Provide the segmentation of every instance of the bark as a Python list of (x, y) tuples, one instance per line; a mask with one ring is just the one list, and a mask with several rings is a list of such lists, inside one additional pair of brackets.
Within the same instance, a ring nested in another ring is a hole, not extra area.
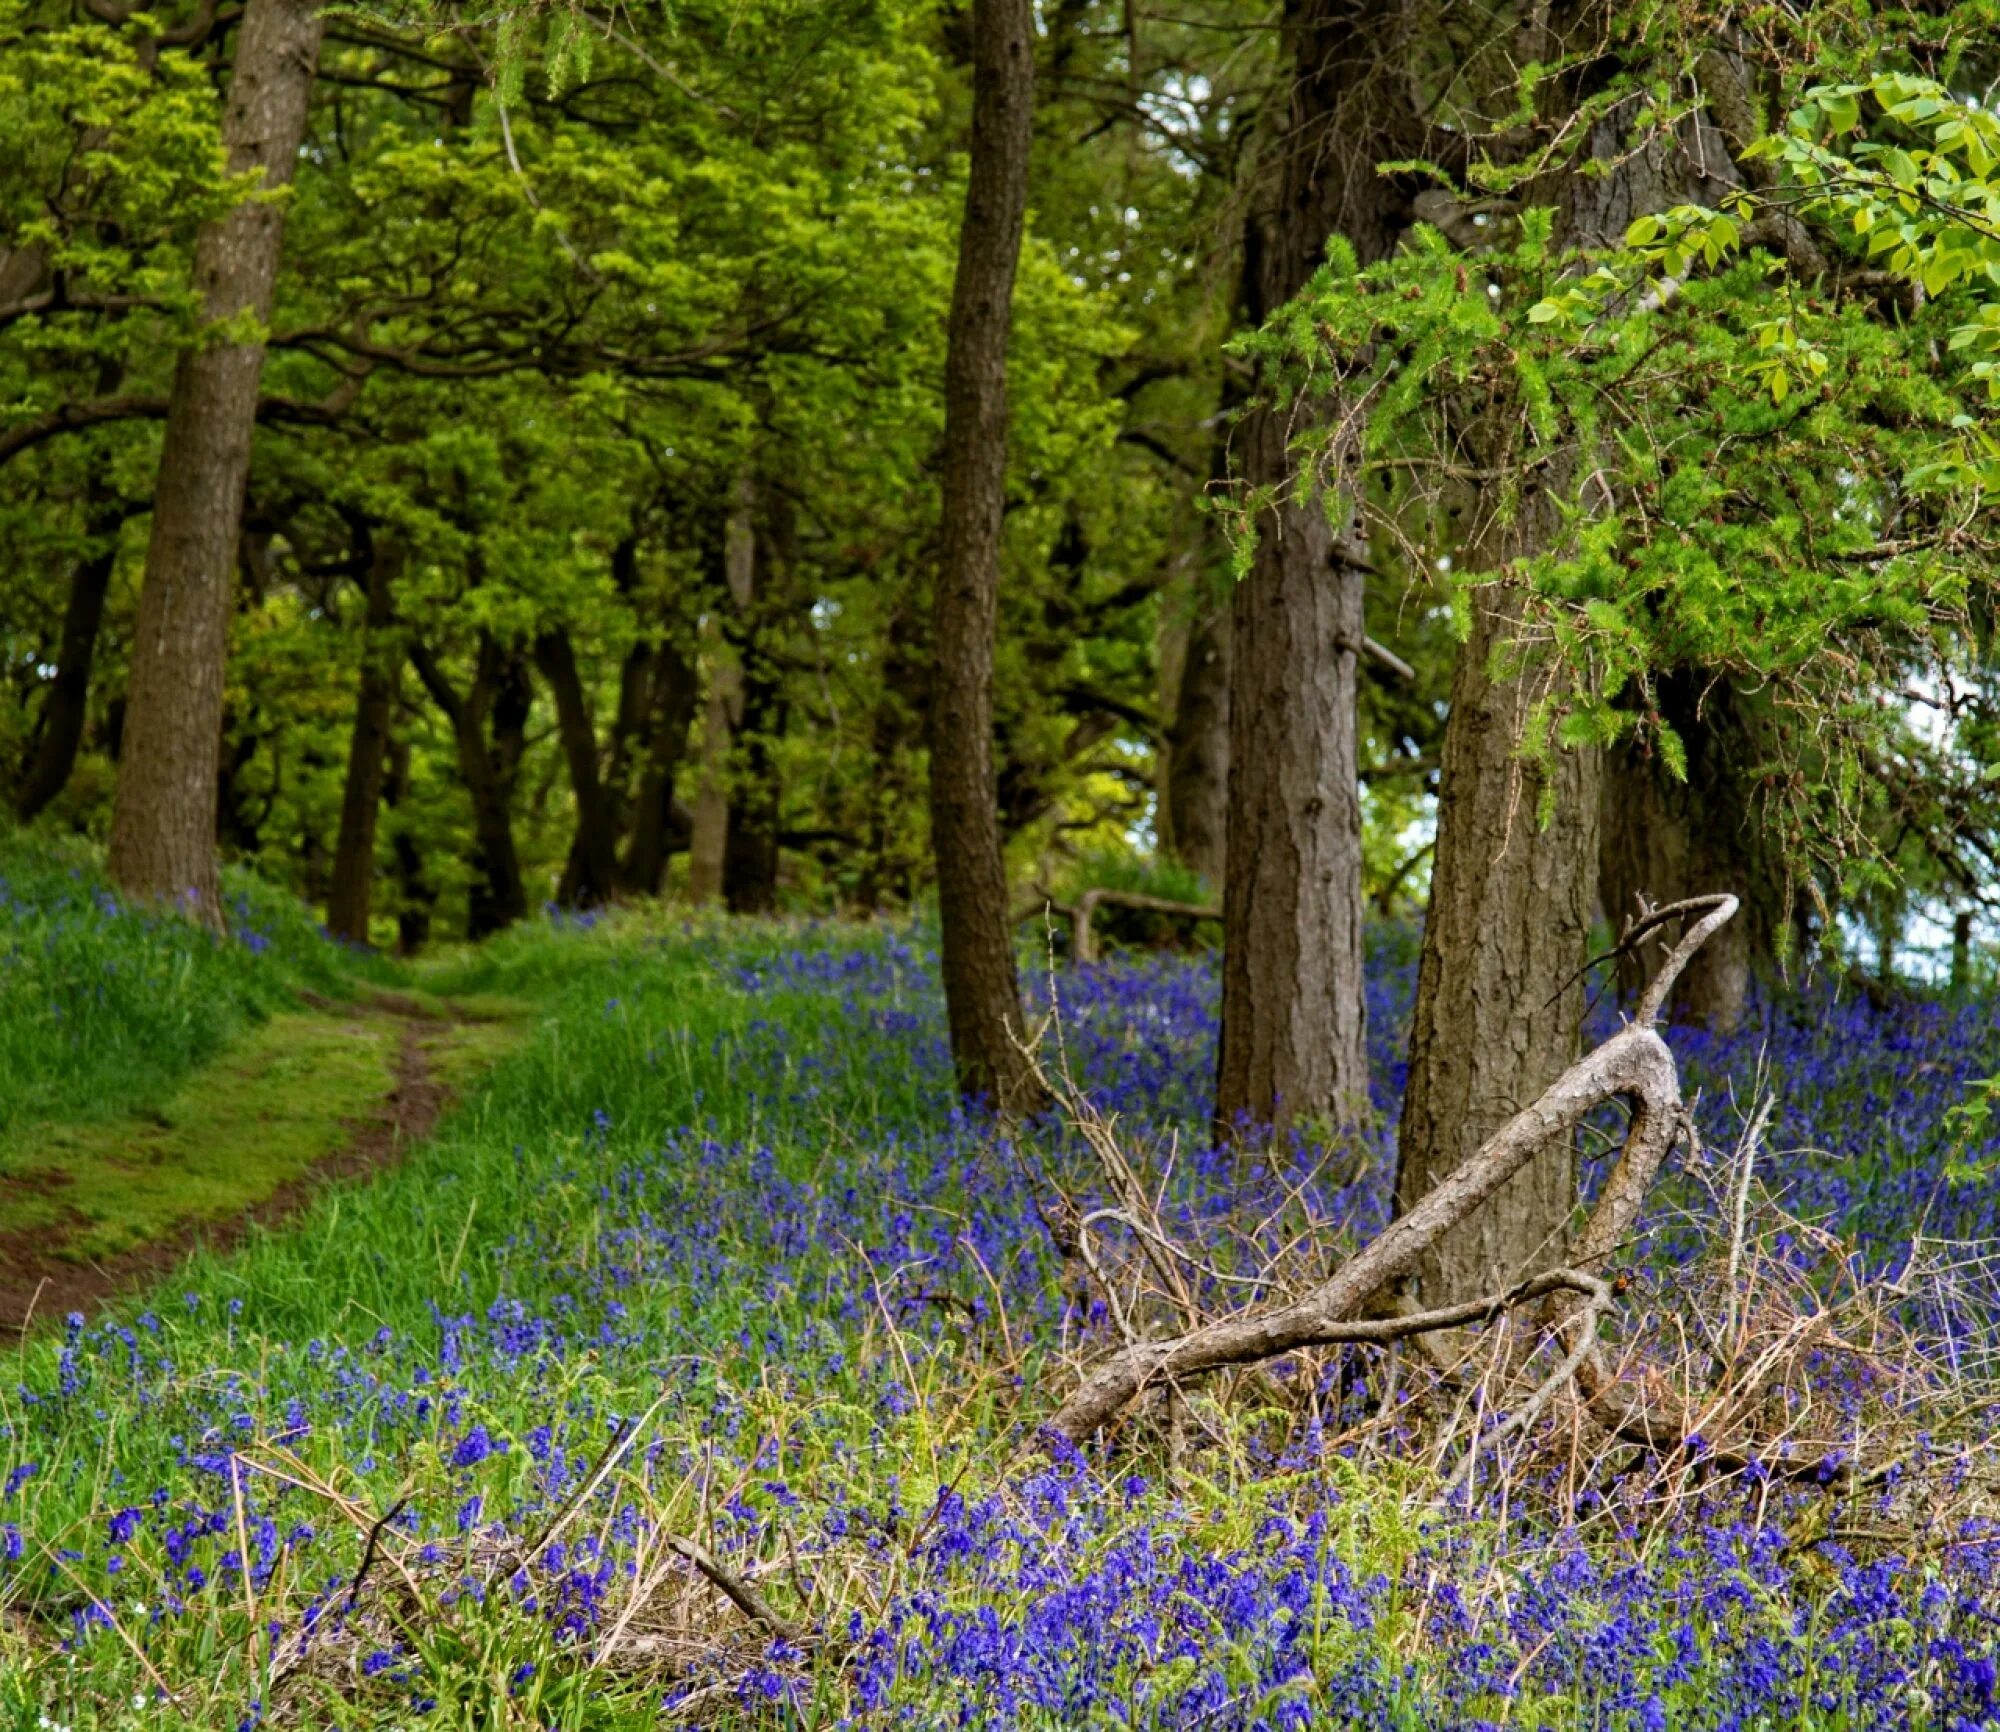
[[(123, 752), (114, 800), (108, 862), (111, 878), (129, 895), (185, 900), (203, 920), (222, 923), (216, 840), (218, 771), (232, 577), (264, 352), (262, 340), (202, 342), (181, 355), (171, 390), (146, 568), (133, 644)], [(266, 189), (286, 187), (295, 174), (315, 72), (322, 19), (314, 0), (249, 0), (241, 23), (222, 134), (231, 174), (258, 173)], [(247, 317), (262, 326), (270, 312), (282, 241), (283, 204), (262, 197), (245, 202), (201, 228), (193, 266), (206, 324)]]
[[(1422, 946), (1399, 1149), (1397, 1206), (1411, 1211), (1572, 1062), (1580, 1042), (1583, 984), (1598, 866), (1600, 753), (1561, 749), (1543, 763), (1527, 763), (1521, 754), (1530, 683), (1502, 665), (1518, 636), (1526, 598), (1512, 582), (1473, 590), (1473, 627), (1455, 667), (1442, 755), (1431, 903)], [(1574, 1140), (1567, 1134), (1550, 1140), (1478, 1215), (1446, 1232), (1426, 1253), (1418, 1276), (1424, 1304), (1445, 1304), (1561, 1258), (1577, 1196)], [(1632, 219), (1669, 204), (1665, 149), (1629, 147), (1635, 101), (1603, 110), (1582, 147), (1608, 171), (1531, 184), (1524, 202), (1555, 206), (1555, 244), (1603, 244), (1621, 238)], [(1499, 573), (1526, 557), (1557, 549), (1566, 517), (1556, 501), (1567, 480), (1550, 466), (1534, 475), (1506, 522), (1497, 497), (1476, 498), (1463, 570)], [(1556, 64), (1568, 45), (1603, 39), (1602, 0), (1551, 9), (1546, 63)], [(1611, 67), (1600, 61), (1573, 67), (1547, 86), (1548, 115), (1559, 123)], [(1487, 409), (1468, 429), (1469, 448), (1492, 470), (1512, 460), (1503, 409)]]
[[(607, 801), (615, 851), (621, 843), (628, 823), (632, 754), (639, 745), (651, 701), (655, 646), (642, 634), (629, 647), (622, 661), (606, 762), (600, 780)], [(581, 817), (556, 893), (559, 906), (578, 906), (591, 871)], [(611, 564), (615, 588), (629, 604), (636, 601), (638, 588), (638, 541), (630, 534), (614, 548)], [(625, 889), (621, 864), (616, 888)]]
[(697, 672), (679, 646), (668, 637), (653, 652), (646, 748), (635, 799), (632, 831), (623, 865), (623, 882), (629, 891), (649, 895), (660, 894), (670, 853), (688, 839), (689, 827), (674, 800), (678, 769), (684, 759), (699, 692)]
[(512, 806), (532, 696), (522, 655), (481, 631), (473, 682), (462, 697), (453, 687), (428, 649), (416, 639), (409, 645), (410, 661), (451, 724), (460, 774), (473, 808), (475, 878), (469, 893), (467, 936), (476, 940), (505, 928), (527, 913), (527, 901), (513, 832)]
[[(1736, 911), (1732, 897), (1710, 898), (1629, 1025), (1564, 1071), (1482, 1142), (1472, 1155), (1309, 1293), (1286, 1305), (1218, 1320), (1167, 1341), (1135, 1341), (1091, 1374), (1051, 1420), (1050, 1429), (1076, 1444), (1102, 1427), (1150, 1384), (1341, 1341), (1398, 1339), (1421, 1330), (1461, 1326), (1538, 1292), (1587, 1291), (1625, 1240), (1684, 1119), (1676, 1064), (1654, 1023), (1674, 970)], [(1373, 1299), (1423, 1265), (1440, 1241), (1494, 1207), (1514, 1178), (1536, 1165), (1547, 1146), (1567, 1143), (1588, 1113), (1619, 1097), (1633, 1104), (1623, 1149), (1580, 1236), (1573, 1265), (1534, 1277), (1523, 1287), (1495, 1290), (1462, 1310), (1438, 1306), (1427, 1316), (1362, 1321), (1361, 1314)]]
[[(1658, 680), (1654, 695), (1661, 717), (1679, 736), (1688, 754), (1685, 780), (1672, 775), (1660, 753), (1644, 738), (1622, 744), (1611, 753), (1603, 786), (1599, 876), (1601, 906), (1614, 932), (1633, 915), (1642, 896), (1656, 905), (1715, 889), (1729, 889), (1744, 902), (1743, 914), (1704, 948), (1681, 977), (1672, 1004), (1676, 1018), (1728, 1033), (1739, 1026), (1752, 979), (1776, 973), (1776, 915), (1763, 888), (1771, 881), (1752, 784), (1754, 742), (1745, 700), (1728, 682), (1677, 672)], [(1620, 992), (1631, 998), (1659, 962), (1657, 940), (1619, 959)]]
[[(1455, 666), (1443, 752), (1430, 909), (1421, 952), (1400, 1143), (1397, 1195), (1399, 1211), (1412, 1208), (1575, 1060), (1583, 1002), (1581, 968), (1590, 935), (1596, 859), (1596, 758), (1587, 751), (1564, 752), (1539, 768), (1518, 755), (1529, 694), (1524, 682), (1497, 675), (1493, 660), (1517, 631), (1523, 603), (1518, 591), (1495, 588), (1476, 593), (1474, 629)], [(1423, 1303), (1442, 1304), (1503, 1284), (1531, 1268), (1563, 1260), (1567, 1224), (1577, 1196), (1574, 1151), (1566, 1135), (1519, 1169), (1481, 1213), (1443, 1236), (1427, 1253), (1420, 1275)], [(1553, 795), (1554, 813), (1545, 828), (1536, 815), (1544, 795)]]
[[(1367, 1110), (1367, 1078), (1362, 963), (1363, 893), (1356, 708), (1367, 550), (1352, 498), (1323, 499), (1300, 487), (1290, 447), (1298, 410), (1265, 403), (1247, 414), (1238, 432), (1245, 481), (1275, 502), (1259, 516), (1254, 564), (1232, 595), (1223, 987), (1215, 1119), (1222, 1133), (1306, 1117), (1349, 1121)], [(1290, 0), (1283, 25), (1291, 70), (1289, 113), (1277, 149), (1276, 206), (1251, 228), (1245, 268), (1247, 311), (1258, 322), (1297, 293), (1321, 262), (1329, 236), (1344, 233), (1364, 264), (1385, 257), (1408, 220), (1408, 191), (1374, 167), (1411, 134), (1406, 81), (1382, 76), (1382, 60), (1401, 22), (1401, 0)], [(1359, 428), (1348, 404), (1329, 399), (1309, 411), (1345, 433), (1328, 484), (1344, 491), (1358, 474)]]
[(397, 550), (387, 537), (371, 535), (360, 673), (326, 919), (329, 932), (359, 946), (369, 944), (376, 862), (376, 840), (389, 739), (402, 656), (395, 634), (394, 583), (399, 562)]
[(1224, 884), (1229, 762), (1230, 609), (1227, 601), (1206, 603), (1185, 629), (1165, 746), (1161, 794), (1161, 843), (1168, 854), (1213, 886)]
[(777, 747), (786, 726), (785, 694), (778, 636), (791, 595), (796, 553), (795, 520), (790, 499), (776, 489), (766, 488), (762, 498), (753, 568), (757, 592), (740, 614), (735, 660), (739, 671), (740, 705), (731, 780), (731, 811), (724, 845), (723, 886), (725, 903), (732, 913), (765, 914), (777, 909), (781, 791)]
[(725, 524), (721, 556), (722, 583), (716, 605), (704, 624), (703, 637), (711, 672), (703, 719), (701, 776), (693, 809), (689, 849), (688, 900), (698, 905), (722, 899), (730, 814), (732, 754), (743, 703), (742, 670), (738, 655), (739, 632), (731, 630), (731, 615), (739, 618), (752, 606), (756, 588), (756, 546), (751, 511), (755, 493), (747, 476), (737, 484), (733, 507)]
[(618, 817), (613, 793), (600, 776), (596, 730), (568, 631), (560, 628), (542, 634), (535, 646), (536, 662), (556, 702), (559, 735), (577, 809), (576, 840), (572, 854), (580, 866), (573, 882), (566, 871), (564, 902), (568, 906), (593, 907), (609, 901), (619, 888)]
[(391, 735), (383, 792), (384, 801), (400, 818), (392, 827), (391, 851), (398, 894), (397, 953), (405, 958), (417, 954), (429, 943), (436, 892), (425, 872), (423, 858), (404, 813), (412, 789), (410, 749), (408, 739), (399, 732)]
[(1007, 348), (1014, 282), (1025, 217), (1032, 126), (1035, 26), (1031, 0), (974, 0), (972, 15), (973, 105), (970, 171), (947, 334), (941, 547), (933, 610), (934, 670), (930, 724), (930, 807), (939, 886), (943, 972), (955, 1073), (962, 1094), (988, 1098), (1004, 1112), (1037, 1110), (1047, 1099), (1019, 1050), (1024, 1024), (1009, 927), (1006, 878), (999, 831), (993, 696), (1007, 433)]
[(91, 520), (87, 530), (97, 547), (80, 559), (73, 570), (56, 656), (56, 672), (45, 693), (36, 723), (31, 749), (14, 793), (15, 816), (23, 823), (31, 821), (62, 793), (73, 770), (87, 719), (90, 678), (105, 605), (116, 564), (118, 532), (126, 514), (122, 507)]

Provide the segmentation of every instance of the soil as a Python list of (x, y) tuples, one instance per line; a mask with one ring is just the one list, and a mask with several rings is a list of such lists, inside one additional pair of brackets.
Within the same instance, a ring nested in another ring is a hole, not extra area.
[(412, 1002), (381, 994), (374, 1009), (399, 1023), (399, 1038), (393, 1086), (370, 1116), (347, 1122), (344, 1142), (258, 1203), (230, 1217), (191, 1222), (164, 1237), (101, 1260), (78, 1260), (67, 1256), (61, 1224), (0, 1232), (0, 1339), (24, 1334), (32, 1327), (78, 1312), (91, 1317), (114, 1297), (161, 1280), (197, 1249), (226, 1250), (241, 1242), (253, 1228), (278, 1226), (303, 1211), (329, 1183), (366, 1176), (396, 1164), (410, 1146), (428, 1134), (449, 1102), (449, 1090), (435, 1077), (423, 1037), (442, 1019)]

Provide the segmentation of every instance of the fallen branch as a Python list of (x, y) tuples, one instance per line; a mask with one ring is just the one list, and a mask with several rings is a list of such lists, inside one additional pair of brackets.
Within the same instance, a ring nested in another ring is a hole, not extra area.
[[(1699, 913), (1641, 999), (1635, 1020), (1577, 1063), (1413, 1206), (1303, 1298), (1269, 1311), (1225, 1318), (1168, 1341), (1129, 1343), (1084, 1380), (1050, 1422), (1053, 1431), (1075, 1444), (1097, 1431), (1151, 1384), (1341, 1341), (1402, 1338), (1359, 1334), (1361, 1314), (1378, 1293), (1411, 1271), (1442, 1235), (1473, 1214), (1549, 1142), (1570, 1135), (1589, 1113), (1609, 1100), (1628, 1096), (1634, 1104), (1625, 1145), (1575, 1248), (1572, 1271), (1596, 1276), (1627, 1238), (1654, 1178), (1685, 1122), (1675, 1062), (1654, 1023), (1674, 981), (1698, 948), (1738, 910), (1735, 896), (1693, 898), (1653, 912), (1652, 921)], [(1577, 1296), (1556, 1315), (1574, 1333), (1597, 1314), (1570, 1282), (1563, 1282)], [(1409, 1318), (1385, 1320), (1416, 1334)], [(1491, 1301), (1474, 1301), (1473, 1322)]]
[(691, 1564), (750, 1619), (764, 1628), (776, 1639), (796, 1643), (800, 1638), (798, 1627), (780, 1616), (747, 1580), (729, 1568), (696, 1541), (671, 1531), (660, 1536), (664, 1544)]

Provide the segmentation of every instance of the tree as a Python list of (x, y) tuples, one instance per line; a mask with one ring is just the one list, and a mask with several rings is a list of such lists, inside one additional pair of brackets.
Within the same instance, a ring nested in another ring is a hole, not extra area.
[(215, 924), (222, 919), (216, 845), (217, 778), (232, 574), (264, 358), (264, 325), (272, 308), (284, 222), (283, 206), (274, 198), (295, 176), (317, 62), (322, 17), (315, 0), (249, 0), (241, 23), (222, 134), (231, 174), (256, 176), (258, 194), (202, 228), (193, 266), (205, 327), (200, 341), (180, 358), (170, 397), (125, 711), (124, 746), (110, 836), (109, 871), (130, 895), (188, 900), (194, 913)]
[(941, 543), (933, 612), (934, 658), (930, 731), (930, 800), (940, 902), (942, 963), (955, 1069), (963, 1093), (990, 1098), (1005, 1110), (1027, 1110), (1041, 1103), (1019, 1043), (1026, 1037), (1011, 940), (993, 744), (993, 680), (1007, 440), (1007, 341), (1026, 210), (1034, 85), (1034, 14), (1028, 0), (974, 0), (972, 12), (973, 110), (970, 167), (947, 335)]
[(393, 717), (403, 653), (395, 637), (394, 584), (400, 550), (389, 535), (364, 524), (367, 563), (360, 669), (326, 920), (328, 931), (357, 945), (369, 945), (375, 874), (375, 846)]
[[(1369, 548), (1359, 514), (1359, 406), (1338, 396), (1281, 402), (1267, 386), (1236, 434), (1255, 516), (1252, 561), (1232, 595), (1222, 1023), (1216, 1101), (1218, 1127), (1281, 1123), (1304, 1116), (1354, 1120), (1368, 1104), (1362, 957), (1362, 852), (1356, 716)], [(1292, 0), (1285, 10), (1290, 110), (1270, 149), (1276, 164), (1274, 203), (1255, 224), (1246, 274), (1250, 316), (1260, 322), (1300, 292), (1337, 234), (1366, 263), (1387, 257), (1408, 220), (1410, 188), (1375, 165), (1413, 152), (1421, 131), (1407, 107), (1411, 80), (1383, 75), (1402, 43), (1405, 7), (1397, 0), (1355, 6), (1342, 0)], [(1293, 453), (1294, 420), (1302, 416), (1334, 430), (1344, 450), (1302, 477)]]
[[(1533, 690), (1523, 679), (1518, 647), (1528, 613), (1521, 584), (1505, 582), (1473, 594), (1470, 627), (1454, 670), (1438, 797), (1436, 850), (1410, 1038), (1410, 1063), (1398, 1144), (1397, 1206), (1406, 1212), (1575, 1061), (1580, 1044), (1584, 965), (1595, 906), (1601, 753), (1590, 744), (1532, 762), (1523, 757)], [(1542, 91), (1543, 113), (1556, 124), (1579, 116), (1585, 141), (1581, 159), (1528, 182), (1526, 202), (1553, 207), (1554, 245), (1587, 248), (1619, 244), (1631, 221), (1673, 203), (1669, 146), (1644, 120), (1645, 97), (1615, 53), (1607, 52), (1609, 14), (1598, 0), (1551, 8), (1541, 61), (1564, 69)], [(1575, 1151), (1567, 1133), (1522, 1168), (1481, 1211), (1439, 1238), (1419, 1277), (1425, 1303), (1450, 1303), (1562, 1252), (1578, 1194)], [(1577, 512), (1589, 509), (1588, 459), (1575, 455), (1520, 487), (1511, 476), (1517, 423), (1511, 406), (1498, 417), (1484, 409), (1467, 427), (1466, 445), (1486, 473), (1508, 477), (1473, 500), (1474, 525), (1463, 555), (1468, 571), (1511, 573), (1561, 549)]]
[[(1906, 185), (1927, 157), (1866, 140), (1842, 156), (1824, 141), (1854, 131), (1861, 93), (1813, 92), (1774, 149), (1797, 175), (1760, 197), (1734, 168), (1724, 135), (1743, 88), (1674, 9), (1551, 9), (1535, 82), (1537, 126), (1517, 131), (1519, 76), (1507, 56), (1489, 121), (1460, 117), (1498, 147), (1400, 253), (1365, 271), (1338, 256), (1255, 347), (1268, 363), (1291, 358), (1290, 392), (1366, 392), (1364, 447), (1382, 492), (1365, 500), (1381, 532), (1451, 566), (1464, 637), (1444, 743), (1436, 862), (1413, 1025), (1398, 1201), (1412, 1209), (1495, 1123), (1540, 1089), (1572, 1054), (1596, 860), (1597, 768), (1606, 747), (1636, 740), (1685, 778), (1690, 745), (1670, 719), (1674, 680), (1737, 680), (1763, 690), (1751, 772), (1765, 829), (1828, 933), (1839, 895), (1891, 909), (1904, 841), (1962, 836), (1980, 803), (1943, 794), (1971, 737), (1959, 682), (1979, 687), (1989, 580), (1975, 549), (1995, 464), (1969, 394), (2000, 369), (1977, 358), (2000, 312), (1965, 322), (1972, 288), (1948, 311), (1895, 286), (1921, 277), (1929, 293), (1990, 280), (1979, 226), (1950, 215), (2000, 134), (1925, 83), (1890, 74), (1868, 90), (1890, 125), (1925, 132), (1961, 159), (1930, 167), (1929, 205)], [(1427, 1300), (1470, 1291), (1559, 1248), (1576, 1201), (1574, 1148), (1555, 1139), (1476, 1220), (1440, 1241), (1422, 1274)], [(1962, 744), (1920, 753), (1896, 700), (1928, 681)], [(1882, 222), (1890, 270), (1847, 281), (1827, 265)], [(1339, 431), (1307, 430), (1294, 445), (1337, 478), (1351, 466)], [(1699, 66), (1681, 102), (1660, 103), (1662, 68)], [(1780, 267), (1793, 277), (1774, 317), (1763, 283)], [(1966, 360), (1941, 365), (1943, 329)]]

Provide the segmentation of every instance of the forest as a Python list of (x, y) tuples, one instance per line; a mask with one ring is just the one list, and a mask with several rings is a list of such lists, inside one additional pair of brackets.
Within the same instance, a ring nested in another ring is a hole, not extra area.
[(2000, 7), (1991, 0), (640, 0), (0, 0), (0, 1348), (0, 1732), (879, 1727), (1780, 1729), (2000, 1727), (2000, 297)]

